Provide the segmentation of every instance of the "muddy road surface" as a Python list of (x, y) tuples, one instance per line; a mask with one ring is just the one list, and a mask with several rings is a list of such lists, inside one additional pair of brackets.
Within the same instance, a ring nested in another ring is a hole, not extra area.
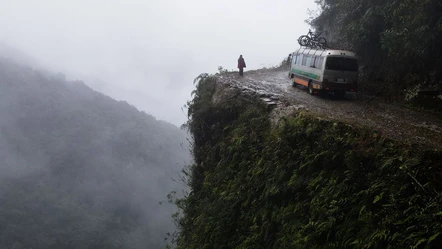
[(257, 93), (265, 101), (276, 106), (272, 112), (278, 112), (284, 115), (288, 113), (292, 110), (302, 110), (314, 113), (324, 118), (332, 120), (345, 121), (351, 124), (357, 124), (361, 126), (368, 127), (376, 131), (380, 132), (385, 136), (393, 140), (400, 141), (409, 144), (418, 144), (427, 147), (442, 150), (442, 115), (413, 109), (397, 105), (387, 103), (378, 99), (372, 98), (361, 98), (357, 94), (347, 93), (345, 99), (337, 98), (331, 94), (321, 94), (309, 95), (306, 88), (302, 86), (297, 86), (293, 87), (289, 79), (287, 70), (269, 69), (260, 69), (262, 70), (249, 71), (244, 73), (244, 77), (240, 77), (237, 73), (225, 73), (217, 76), (219, 81), (232, 87), (239, 88), (246, 92), (250, 92)]

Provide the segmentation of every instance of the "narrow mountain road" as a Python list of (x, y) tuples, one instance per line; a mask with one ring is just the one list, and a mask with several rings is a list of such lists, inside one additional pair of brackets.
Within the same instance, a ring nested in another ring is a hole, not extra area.
[(287, 76), (287, 70), (269, 69), (258, 70), (245, 72), (244, 77), (239, 77), (237, 73), (225, 73), (217, 76), (219, 81), (232, 87), (239, 88), (246, 92), (253, 92), (258, 94), (267, 101), (271, 101), (278, 105), (273, 112), (278, 112), (283, 115), (291, 110), (303, 110), (315, 113), (322, 117), (333, 120), (340, 120), (370, 128), (380, 132), (387, 137), (402, 142), (420, 144), (428, 147), (442, 150), (442, 116), (440, 115), (411, 109), (390, 104), (374, 99), (370, 100), (357, 98), (357, 94), (348, 93), (346, 99), (339, 99), (330, 94), (330, 95), (325, 94), (309, 95), (305, 87), (299, 86), (293, 87)]

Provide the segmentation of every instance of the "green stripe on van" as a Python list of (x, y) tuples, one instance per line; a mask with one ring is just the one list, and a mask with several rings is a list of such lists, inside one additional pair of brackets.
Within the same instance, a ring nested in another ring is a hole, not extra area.
[(320, 76), (312, 73), (310, 73), (303, 71), (295, 69), (292, 69), (291, 71), (292, 73), (301, 75), (307, 77), (318, 80), (320, 79)]

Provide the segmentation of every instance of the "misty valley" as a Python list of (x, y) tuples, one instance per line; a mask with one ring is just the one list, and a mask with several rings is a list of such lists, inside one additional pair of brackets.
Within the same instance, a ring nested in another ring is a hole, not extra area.
[(298, 0), (284, 1), (228, 0), (218, 1), (196, 0), (93, 0), (60, 1), (52, 0), (0, 0), (0, 249), (386, 249), (442, 249), (442, 0)]
[(55, 74), (35, 70), (25, 65), (19, 65), (9, 59), (0, 58), (0, 248), (16, 249), (121, 248), (164, 248), (166, 234), (176, 230), (170, 215), (176, 211), (172, 205), (164, 202), (171, 191), (183, 192), (183, 185), (173, 179), (178, 179), (181, 169), (190, 159), (186, 132), (171, 124), (158, 120), (125, 102), (115, 100), (91, 89), (81, 82), (70, 82)]

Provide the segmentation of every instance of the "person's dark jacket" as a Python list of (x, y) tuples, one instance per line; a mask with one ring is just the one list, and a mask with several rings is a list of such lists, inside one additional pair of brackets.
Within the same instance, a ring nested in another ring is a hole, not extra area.
[(243, 57), (240, 57), (238, 60), (238, 68), (246, 68), (246, 64)]

